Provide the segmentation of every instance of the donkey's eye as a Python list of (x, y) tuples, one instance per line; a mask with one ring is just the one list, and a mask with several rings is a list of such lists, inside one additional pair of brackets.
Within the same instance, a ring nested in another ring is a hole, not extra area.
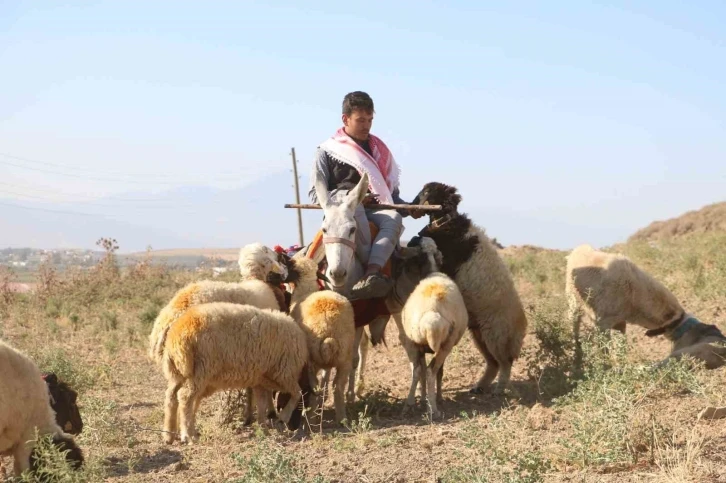
[(323, 234), (327, 234), (327, 230), (326, 228), (322, 228), (322, 232)]
[(352, 227), (350, 230), (350, 231), (349, 235), (352, 236), (354, 235), (356, 231), (356, 227)]

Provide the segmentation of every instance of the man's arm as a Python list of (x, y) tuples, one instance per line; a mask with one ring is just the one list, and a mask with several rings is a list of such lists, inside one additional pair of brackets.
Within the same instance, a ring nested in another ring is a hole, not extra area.
[[(400, 198), (400, 192), (399, 188), (395, 188), (393, 192), (391, 193), (394, 204), (411, 204), (405, 201)], [(409, 210), (403, 209), (398, 209), (397, 211), (403, 218), (410, 216)]]

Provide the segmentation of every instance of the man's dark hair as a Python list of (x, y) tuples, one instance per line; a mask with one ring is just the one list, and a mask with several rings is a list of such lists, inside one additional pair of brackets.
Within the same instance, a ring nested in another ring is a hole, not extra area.
[(367, 93), (360, 91), (355, 91), (347, 94), (344, 98), (342, 105), (342, 110), (343, 114), (349, 116), (356, 110), (362, 110), (370, 113), (374, 113), (374, 106), (372, 98)]

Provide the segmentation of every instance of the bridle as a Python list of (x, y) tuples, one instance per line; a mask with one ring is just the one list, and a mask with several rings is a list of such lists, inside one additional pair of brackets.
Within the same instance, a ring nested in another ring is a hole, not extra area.
[(323, 244), (342, 244), (356, 250), (356, 246), (355, 242), (347, 239), (348, 238), (336, 237), (323, 237)]

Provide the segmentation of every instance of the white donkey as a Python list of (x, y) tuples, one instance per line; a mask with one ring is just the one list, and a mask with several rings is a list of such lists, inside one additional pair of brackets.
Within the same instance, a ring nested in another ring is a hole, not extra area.
[[(327, 265), (325, 287), (344, 295), (349, 295), (351, 289), (364, 275), (365, 267), (356, 254), (356, 239), (357, 225), (354, 217), (356, 209), (366, 196), (369, 183), (368, 174), (364, 173), (356, 186), (348, 191), (336, 191), (332, 196), (328, 196), (327, 186), (316, 186), (319, 196), (319, 202), (324, 212), (322, 227), (324, 248)], [(368, 348), (363, 327), (357, 327), (355, 337), (354, 347), (358, 347), (353, 358), (353, 369), (350, 375), (346, 398), (349, 403), (353, 402), (356, 394), (361, 395), (364, 385), (363, 375)], [(406, 296), (409, 295), (420, 279), (413, 280), (406, 270), (394, 270), (394, 287), (386, 299), (386, 305), (398, 326)], [(369, 324), (372, 336), (382, 335), (389, 319), (388, 317), (380, 317)], [(405, 249), (406, 254), (400, 253), (405, 258), (420, 252), (420, 246), (412, 249)], [(325, 373), (325, 382), (329, 377), (329, 373)], [(358, 384), (356, 388), (356, 375)]]

